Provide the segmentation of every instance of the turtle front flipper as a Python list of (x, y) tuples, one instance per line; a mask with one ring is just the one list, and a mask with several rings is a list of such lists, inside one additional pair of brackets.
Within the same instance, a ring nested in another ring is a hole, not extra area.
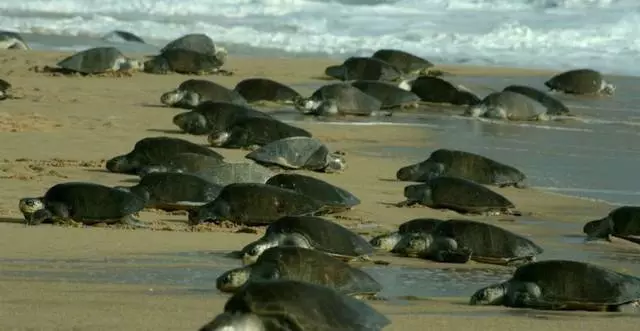
[(418, 201), (408, 199), (403, 201), (402, 201), (395, 204), (396, 207), (410, 207), (415, 205), (418, 204)]
[(139, 220), (133, 216), (131, 215), (127, 215), (123, 217), (119, 220), (120, 224), (128, 226), (135, 228), (149, 228), (149, 225)]
[(37, 225), (49, 220), (53, 221), (54, 217), (54, 215), (47, 209), (40, 209), (30, 214), (26, 214), (24, 215), (25, 219), (25, 224), (28, 225)]
[(636, 300), (629, 303), (623, 304), (615, 307), (615, 311), (626, 313), (631, 313), (640, 314), (640, 300)]
[[(523, 282), (511, 281), (509, 285), (504, 305), (508, 307), (521, 308), (533, 308), (544, 309), (545, 304), (540, 299), (542, 295), (542, 292), (540, 288), (537, 284), (530, 282)], [(549, 306), (548, 309), (553, 308)]]
[(438, 262), (447, 263), (453, 263), (464, 264), (471, 260), (472, 256), (472, 251), (468, 249), (464, 248), (463, 249), (453, 250), (438, 250), (431, 255), (432, 259)]

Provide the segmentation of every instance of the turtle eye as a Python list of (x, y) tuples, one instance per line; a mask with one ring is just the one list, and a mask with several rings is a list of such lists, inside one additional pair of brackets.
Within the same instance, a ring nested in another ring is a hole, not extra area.
[(36, 202), (34, 200), (30, 199), (28, 200), (27, 201), (26, 199), (25, 204), (30, 207), (34, 207), (36, 204)]

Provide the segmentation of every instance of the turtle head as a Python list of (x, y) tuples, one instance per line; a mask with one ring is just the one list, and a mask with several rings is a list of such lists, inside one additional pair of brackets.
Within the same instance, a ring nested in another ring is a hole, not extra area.
[(583, 230), (587, 235), (586, 241), (601, 240), (610, 240), (610, 234), (612, 233), (614, 225), (611, 217), (609, 216), (602, 219), (589, 222), (583, 227)]
[(332, 66), (328, 66), (325, 70), (325, 75), (336, 79), (342, 80), (346, 80), (346, 68), (342, 65), (334, 65)]
[(484, 115), (488, 110), (486, 106), (482, 105), (472, 105), (468, 107), (467, 107), (464, 113), (465, 116), (472, 117), (480, 117)]
[(320, 103), (316, 110), (316, 113), (321, 115), (328, 116), (336, 115), (339, 113), (339, 109), (337, 100), (333, 99), (326, 99)]
[(205, 134), (209, 132), (209, 125), (207, 120), (205, 116), (198, 112), (193, 111), (189, 111), (178, 114), (173, 117), (173, 123), (186, 133), (196, 135), (201, 135)]
[(583, 233), (588, 235), (595, 232), (598, 228), (600, 226), (601, 220), (595, 220), (593, 221), (587, 222), (583, 227)]
[(415, 80), (401, 80), (399, 84), (397, 86), (402, 89), (407, 91), (411, 91), (413, 82)]
[(216, 131), (210, 133), (207, 139), (208, 142), (211, 146), (216, 147), (220, 147), (224, 145), (229, 139), (231, 135), (229, 132), (220, 130), (216, 130)]
[(326, 173), (335, 173), (344, 171), (347, 167), (345, 158), (343, 156), (336, 153), (332, 153), (327, 155), (326, 164), (326, 166), (324, 170)]
[(29, 50), (30, 48), (27, 44), (17, 38), (7, 35), (0, 35), (0, 49), (24, 50)]
[(225, 312), (215, 317), (216, 318), (199, 329), (199, 331), (266, 331), (266, 327), (261, 318), (257, 315), (252, 313), (232, 312)]
[(234, 292), (248, 281), (251, 275), (252, 266), (246, 266), (234, 269), (233, 269), (226, 272), (219, 276), (216, 281), (216, 286), (219, 291), (224, 292)]
[(147, 73), (158, 74), (165, 74), (170, 71), (170, 67), (168, 61), (164, 57), (160, 56), (154, 56), (149, 59), (143, 62), (141, 66), (142, 70)]
[(137, 162), (131, 159), (128, 154), (124, 155), (117, 156), (107, 161), (105, 166), (108, 171), (116, 173), (132, 173), (137, 166)]
[(277, 241), (262, 238), (249, 244), (242, 249), (242, 259), (244, 264), (247, 265), (255, 262), (262, 253), (269, 248), (278, 246)]
[(423, 233), (414, 233), (406, 235), (398, 244), (396, 248), (393, 249), (393, 252), (396, 253), (411, 257), (417, 257), (425, 255), (431, 248), (431, 245), (433, 241), (433, 237), (429, 234)]
[(312, 98), (306, 98), (299, 96), (297, 96), (292, 99), (295, 108), (299, 111), (304, 114), (310, 114), (315, 113), (318, 108), (320, 107), (322, 102), (314, 99)]
[(199, 208), (188, 210), (188, 223), (191, 225), (197, 225), (203, 222), (208, 221), (217, 221), (225, 219), (230, 215), (230, 205), (225, 201), (217, 199)]
[(25, 219), (25, 223), (29, 225), (33, 225), (40, 224), (50, 216), (46, 208), (43, 198), (33, 198), (24, 198), (19, 200), (19, 209), (23, 215)]
[(218, 59), (221, 64), (221, 65), (225, 63), (227, 59), (228, 55), (228, 53), (227, 49), (221, 46), (217, 45), (215, 45), (214, 56)]
[(161, 95), (160, 100), (162, 104), (169, 106), (173, 106), (177, 104), (182, 101), (185, 96), (185, 92), (180, 89), (173, 89), (175, 90), (168, 91)]
[(413, 185), (409, 185), (404, 188), (404, 195), (407, 199), (411, 201), (415, 201), (425, 205), (432, 205), (431, 187), (427, 184), (415, 184)]
[(605, 94), (606, 95), (612, 95), (614, 94), (616, 89), (615, 85), (612, 84), (607, 82), (604, 80), (602, 80), (600, 89), (601, 93)]
[(381, 250), (390, 252), (390, 251), (394, 250), (402, 238), (402, 235), (397, 232), (393, 232), (385, 234), (374, 237), (370, 240), (370, 244), (375, 248)]
[(445, 168), (444, 164), (427, 160), (423, 162), (403, 167), (398, 170), (396, 174), (396, 179), (403, 181), (423, 181), (440, 176), (445, 173)]
[(481, 289), (476, 292), (471, 296), (469, 304), (472, 305), (502, 305), (507, 292), (506, 286), (502, 283), (498, 283)]
[[(491, 107), (485, 108), (486, 110), (482, 116), (489, 118), (496, 119), (508, 119), (509, 116), (507, 111), (504, 107), (500, 106), (495, 106)], [(476, 106), (471, 106), (474, 107), (478, 107), (478, 105), (474, 105)], [(471, 116), (474, 117), (479, 117), (477, 116)]]
[(144, 69), (144, 65), (143, 61), (138, 60), (129, 58), (123, 58), (116, 62), (116, 64), (117, 68), (113, 68), (116, 70), (123, 71), (141, 71)]

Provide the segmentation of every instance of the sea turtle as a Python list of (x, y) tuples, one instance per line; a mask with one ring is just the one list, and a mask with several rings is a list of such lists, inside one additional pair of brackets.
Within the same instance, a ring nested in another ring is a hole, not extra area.
[(411, 92), (415, 93), (422, 101), (434, 103), (445, 103), (455, 105), (473, 105), (480, 102), (480, 98), (471, 92), (463, 88), (455, 86), (449, 82), (441, 78), (428, 76), (420, 76), (411, 82)]
[(549, 310), (574, 310), (631, 312), (640, 313), (640, 278), (589, 263), (569, 260), (546, 260), (519, 266), (509, 280), (483, 288), (474, 293), (470, 300), (470, 305), (500, 305), (517, 308), (529, 308)]
[(140, 43), (144, 44), (146, 42), (142, 38), (130, 32), (121, 30), (114, 30), (101, 37), (102, 40), (110, 41), (115, 42), (125, 42)]
[(398, 204), (399, 207), (420, 204), (436, 209), (448, 209), (465, 214), (504, 214), (518, 216), (522, 214), (512, 209), (516, 207), (508, 199), (484, 186), (472, 181), (457, 177), (440, 176), (429, 180), (423, 184), (409, 185), (404, 188), (404, 196), (408, 199)]
[(224, 186), (235, 183), (256, 183), (263, 184), (275, 174), (269, 169), (253, 162), (241, 162), (237, 163), (225, 163), (196, 171), (194, 173), (213, 182)]
[(10, 49), (29, 50), (31, 49), (19, 33), (8, 31), (4, 31), (0, 30), (0, 49)]
[(424, 161), (400, 168), (396, 174), (396, 178), (403, 181), (410, 181), (423, 182), (439, 176), (449, 176), (458, 177), (474, 181), (480, 184), (486, 185), (525, 187), (526, 176), (519, 170), (511, 166), (501, 163), (480, 155), (459, 150), (439, 149), (435, 151)]
[(5, 80), (1, 79), (0, 80), (0, 100), (4, 100), (10, 97), (10, 94), (11, 84)]
[(223, 65), (227, 57), (227, 50), (219, 45), (215, 44), (211, 38), (204, 34), (199, 34), (195, 33), (193, 34), (188, 34), (180, 37), (166, 44), (161, 50), (161, 52), (174, 49), (184, 49), (204, 54), (215, 56)]
[(505, 91), (509, 91), (522, 94), (540, 103), (546, 107), (546, 113), (550, 115), (569, 115), (570, 113), (569, 109), (559, 100), (544, 92), (538, 89), (532, 87), (520, 85), (509, 85), (502, 90)]
[(321, 116), (344, 115), (369, 116), (386, 115), (390, 115), (389, 111), (380, 111), (382, 104), (380, 100), (363, 92), (358, 88), (347, 83), (335, 83), (322, 86), (318, 89), (308, 98), (297, 98), (294, 102), (295, 108), (305, 114), (309, 114)]
[(359, 199), (351, 193), (339, 187), (335, 186), (320, 179), (304, 175), (292, 173), (282, 173), (269, 178), (265, 183), (269, 185), (274, 185), (283, 188), (290, 189), (311, 197), (335, 209), (349, 209), (361, 203)]
[(125, 72), (129, 72), (141, 69), (141, 63), (137, 60), (132, 59), (127, 57), (115, 47), (95, 47), (74, 54), (58, 62), (57, 65), (60, 69), (53, 69), (65, 74), (78, 73), (87, 75), (92, 74), (99, 74)]
[(379, 59), (388, 63), (396, 67), (402, 72), (406, 74), (414, 74), (427, 73), (429, 68), (433, 68), (434, 64), (427, 60), (405, 51), (394, 49), (380, 49), (370, 57)]
[(225, 102), (215, 102), (207, 101), (201, 103), (192, 110), (178, 114), (173, 117), (173, 123), (186, 133), (194, 135), (205, 135), (217, 130), (225, 130), (236, 122), (237, 120), (248, 117), (264, 117), (271, 118), (271, 116), (265, 113), (246, 106)]
[(139, 170), (147, 166), (163, 162), (163, 160), (176, 154), (188, 152), (200, 154), (216, 158), (222, 160), (223, 156), (208, 148), (179, 138), (161, 137), (148, 137), (140, 140), (134, 145), (133, 150), (126, 154), (114, 157), (106, 162), (106, 169), (111, 172), (130, 174), (137, 174)]
[(319, 213), (324, 211), (324, 204), (312, 198), (292, 190), (285, 189), (270, 185), (255, 183), (234, 183), (225, 186), (215, 200), (199, 208), (189, 211), (189, 224), (195, 225), (205, 222), (213, 222), (228, 221), (242, 225), (266, 225), (286, 215), (302, 215)]
[(159, 172), (157, 173), (151, 173), (142, 177), (137, 185), (126, 187), (115, 187), (117, 188), (129, 191), (145, 199), (145, 208), (159, 209), (168, 211), (183, 210), (189, 210), (203, 205), (215, 199), (221, 191), (221, 186), (195, 174)]
[(181, 83), (177, 88), (162, 94), (160, 99), (161, 103), (171, 107), (190, 109), (194, 108), (204, 101), (223, 102), (227, 102), (242, 105), (246, 105), (246, 100), (238, 93), (212, 81), (197, 79), (190, 79)]
[(496, 119), (501, 119), (515, 121), (545, 121), (550, 119), (549, 114), (546, 113), (546, 107), (529, 97), (519, 93), (510, 91), (493, 92), (486, 96), (480, 103), (469, 106), (465, 111), (464, 115), (474, 117), (482, 117)]
[(279, 246), (293, 246), (317, 250), (346, 261), (359, 260), (368, 260), (374, 249), (363, 237), (336, 223), (320, 217), (312, 216), (291, 216), (287, 215), (269, 224), (263, 237), (249, 244), (242, 249), (242, 258), (245, 264), (253, 263), (267, 248)]
[(275, 118), (257, 117), (249, 117), (239, 120), (229, 127), (225, 129), (212, 131), (207, 138), (210, 145), (216, 147), (242, 149), (255, 149), (259, 147), (281, 139), (292, 137), (311, 137), (311, 133), (303, 129), (283, 122)]
[(48, 189), (43, 197), (28, 197), (19, 200), (19, 208), (24, 216), (27, 225), (36, 225), (46, 221), (59, 222), (73, 221), (87, 225), (92, 225), (100, 223), (119, 223), (137, 227), (147, 227), (131, 215), (138, 212), (144, 208), (145, 202), (143, 198), (132, 193), (99, 184), (82, 182), (67, 182), (54, 185)]
[(314, 171), (331, 173), (344, 171), (346, 168), (346, 162), (343, 156), (338, 153), (331, 152), (326, 145), (316, 138), (302, 137), (291, 137), (272, 142), (261, 147), (247, 154), (246, 158), (253, 160), (258, 163), (268, 166), (275, 166), (286, 169), (302, 169)]
[(363, 92), (377, 99), (381, 102), (381, 109), (417, 107), (418, 103), (421, 99), (414, 93), (401, 88), (394, 84), (382, 81), (373, 81), (359, 80), (351, 83), (351, 85), (359, 89)]
[(588, 239), (603, 239), (610, 240), (611, 235), (639, 243), (640, 233), (640, 207), (636, 206), (624, 206), (613, 209), (605, 218), (589, 222), (585, 225), (583, 230), (588, 237)]
[(262, 101), (290, 103), (299, 98), (302, 98), (300, 94), (292, 88), (279, 82), (266, 78), (249, 78), (238, 82), (234, 89), (234, 90), (241, 95), (250, 103)]
[(256, 282), (251, 282), (234, 294), (225, 304), (224, 311), (208, 323), (199, 329), (199, 331), (268, 330), (324, 331), (380, 331), (391, 322), (384, 316), (361, 300), (342, 294), (331, 288), (306, 282), (289, 280), (267, 280)]
[(264, 280), (284, 279), (301, 281), (330, 287), (341, 293), (359, 298), (366, 298), (373, 297), (378, 292), (382, 290), (382, 286), (373, 278), (361, 269), (352, 266), (345, 262), (319, 251), (295, 246), (276, 246), (265, 250), (258, 258), (255, 263), (227, 271), (217, 278), (216, 283), (217, 289), (223, 292), (235, 292), (247, 283)]
[(218, 73), (221, 74), (230, 75), (231, 73), (220, 68), (224, 62), (214, 55), (201, 53), (193, 50), (178, 48), (172, 48), (163, 51), (159, 54), (152, 57), (144, 63), (144, 72), (154, 74), (166, 74), (170, 72), (174, 72), (182, 74), (192, 74), (205, 75)]
[(377, 249), (392, 252), (401, 247), (410, 239), (410, 235), (416, 233), (431, 233), (436, 226), (444, 220), (432, 218), (416, 218), (408, 221), (400, 225), (397, 231), (392, 232), (376, 236), (369, 241), (372, 246)]
[(613, 95), (615, 91), (615, 86), (605, 80), (600, 72), (590, 69), (577, 69), (564, 72), (556, 75), (544, 83), (551, 91), (560, 91), (569, 94), (583, 95), (594, 94)]
[(378, 58), (366, 57), (350, 57), (341, 64), (329, 66), (325, 69), (325, 74), (330, 77), (343, 81), (356, 80), (371, 80), (394, 81), (400, 81), (404, 75), (402, 73), (398, 68), (391, 64)]
[(143, 167), (138, 171), (138, 175), (141, 177), (151, 173), (164, 172), (187, 173), (193, 173), (226, 164), (223, 160), (218, 157), (214, 157), (197, 153), (185, 152), (187, 153), (181, 153), (170, 155), (158, 161)]
[(535, 261), (535, 257), (543, 252), (543, 249), (530, 240), (524, 237), (502, 228), (491, 224), (469, 220), (460, 220), (452, 219), (437, 224), (430, 233), (424, 232), (416, 232), (411, 234), (408, 239), (402, 243), (401, 247), (395, 247), (394, 252), (408, 256), (415, 256), (442, 262), (465, 262), (470, 259), (477, 262), (491, 264), (515, 266)]

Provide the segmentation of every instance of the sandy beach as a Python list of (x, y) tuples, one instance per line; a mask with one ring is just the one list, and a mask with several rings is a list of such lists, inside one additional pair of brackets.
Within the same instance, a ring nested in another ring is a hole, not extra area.
[[(89, 181), (112, 185), (129, 185), (135, 177), (109, 173), (104, 170), (104, 160), (130, 151), (137, 140), (146, 137), (167, 135), (205, 144), (206, 137), (185, 135), (177, 131), (170, 119), (182, 110), (160, 107), (159, 96), (192, 76), (135, 74), (131, 77), (71, 77), (53, 76), (33, 71), (34, 66), (52, 65), (69, 54), (33, 51), (0, 51), (0, 77), (10, 82), (19, 98), (0, 102), (0, 142), (3, 153), (0, 165), (0, 294), (0, 330), (195, 330), (221, 311), (227, 296), (216, 291), (213, 281), (208, 288), (188, 285), (189, 279), (146, 281), (143, 267), (137, 280), (117, 282), (101, 281), (93, 276), (102, 267), (136, 271), (136, 259), (149, 259), (146, 264), (163, 270), (195, 268), (215, 264), (223, 253), (238, 249), (261, 235), (233, 233), (236, 228), (208, 226), (192, 231), (185, 224), (186, 216), (154, 211), (142, 211), (140, 219), (153, 224), (153, 230), (128, 230), (113, 228), (75, 228), (44, 225), (25, 228), (17, 207), (18, 199), (28, 196), (39, 196), (50, 186), (63, 181)], [(423, 127), (330, 125), (310, 119), (294, 124), (310, 131), (333, 149), (347, 152), (348, 170), (339, 174), (306, 173), (351, 191), (363, 202), (354, 209), (334, 216), (336, 221), (367, 235), (393, 229), (400, 223), (416, 217), (461, 218), (460, 214), (426, 208), (399, 208), (390, 205), (402, 200), (403, 183), (395, 180), (397, 168), (416, 161), (358, 152), (375, 150), (377, 145), (439, 148), (429, 140), (433, 132)], [(602, 313), (566, 313), (467, 306), (468, 295), (411, 301), (370, 303), (393, 320), (387, 330), (577, 330), (632, 329), (639, 320), (637, 316)], [(583, 222), (604, 216), (614, 207), (608, 204), (542, 192), (534, 189), (494, 188), (512, 200), (525, 217), (467, 217), (496, 224), (531, 238), (547, 249), (544, 258), (567, 258), (578, 256), (623, 271), (638, 273), (615, 258), (621, 256), (638, 261), (640, 249), (624, 241), (593, 245), (557, 240), (563, 236), (580, 236)], [(232, 88), (240, 80), (251, 77), (267, 77), (293, 86), (303, 94), (311, 93), (313, 86), (325, 83), (321, 78), (324, 67), (335, 62), (325, 59), (240, 58), (231, 56), (225, 67), (235, 75), (205, 77)], [(548, 76), (550, 72), (524, 69), (442, 66), (437, 68), (455, 76)], [(442, 269), (450, 266), (420, 260), (381, 256), (393, 266), (402, 266), (418, 272), (430, 268)], [(229, 160), (242, 161), (247, 151), (218, 149)], [(455, 269), (501, 268), (470, 263)], [(227, 260), (219, 268), (225, 269), (240, 264), (235, 260)], [(199, 259), (181, 258), (190, 252), (202, 254)], [(74, 277), (66, 278), (64, 273), (73, 273)]]

